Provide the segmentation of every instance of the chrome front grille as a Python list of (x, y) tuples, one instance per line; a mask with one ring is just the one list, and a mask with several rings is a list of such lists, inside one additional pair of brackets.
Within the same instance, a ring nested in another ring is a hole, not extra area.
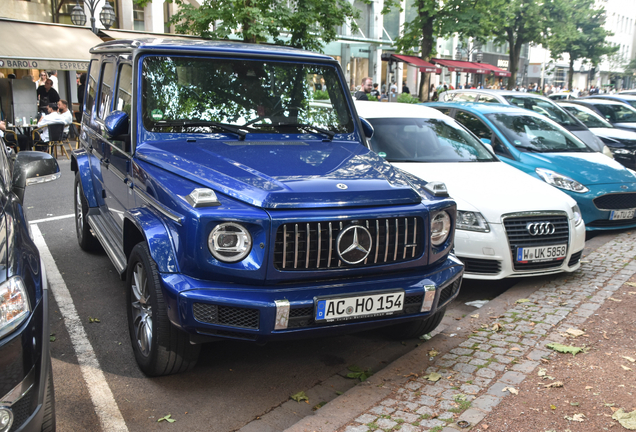
[[(569, 222), (566, 215), (548, 214), (545, 215), (538, 214), (534, 215), (513, 217), (509, 216), (504, 218), (504, 225), (508, 238), (509, 244), (513, 259), (513, 266), (515, 270), (525, 270), (530, 271), (558, 267), (562, 265), (564, 261), (562, 260), (528, 263), (519, 263), (515, 259), (518, 248), (547, 246), (554, 245), (569, 245)], [(527, 224), (537, 222), (550, 222), (554, 227), (554, 232), (551, 234), (532, 236), (528, 231)]]
[[(274, 265), (277, 270), (292, 271), (321, 270), (336, 268), (361, 267), (400, 262), (416, 259), (422, 254), (424, 233), (422, 220), (418, 217), (396, 218), (364, 219), (345, 221), (333, 221), (288, 223), (280, 226), (276, 234), (274, 257)], [(371, 246), (367, 257), (361, 262), (354, 264), (350, 264), (342, 260), (338, 252), (337, 240), (340, 233), (350, 227), (355, 225), (363, 227), (369, 232), (371, 239)]]

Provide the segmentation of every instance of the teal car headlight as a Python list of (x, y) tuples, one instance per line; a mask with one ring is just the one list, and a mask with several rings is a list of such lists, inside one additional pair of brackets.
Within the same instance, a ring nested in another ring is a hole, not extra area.
[(536, 168), (535, 171), (545, 182), (555, 187), (574, 192), (580, 193), (584, 193), (589, 191), (589, 189), (577, 181), (569, 177), (565, 176), (553, 171), (540, 168)]
[(578, 205), (574, 205), (572, 208), (572, 211), (574, 216), (575, 226), (579, 226), (583, 221), (581, 211)]
[(0, 338), (10, 333), (22, 323), (29, 315), (31, 311), (31, 307), (27, 291), (23, 281), (21, 277), (16, 276), (9, 279), (0, 285)]
[(467, 211), (462, 211), (458, 210), (457, 217), (456, 228), (462, 230), (474, 231), (483, 232), (490, 232), (489, 226), (487, 222), (481, 213), (477, 212)]

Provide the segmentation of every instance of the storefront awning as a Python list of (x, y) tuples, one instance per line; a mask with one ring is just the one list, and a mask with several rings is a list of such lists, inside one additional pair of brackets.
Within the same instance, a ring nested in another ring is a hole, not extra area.
[(405, 62), (420, 69), (420, 72), (429, 73), (442, 74), (442, 69), (430, 63), (425, 61), (419, 57), (403, 55), (392, 54), (392, 58), (397, 59), (395, 60)]
[(458, 72), (469, 73), (482, 74), (489, 73), (489, 70), (483, 68), (474, 63), (466, 61), (457, 60), (437, 59), (435, 58), (431, 60), (433, 63), (441, 65), (447, 67), (450, 72)]
[(26, 69), (63, 70), (87, 70), (90, 58), (89, 49), (103, 41), (88, 28), (56, 24), (26, 22), (22, 21), (0, 18), (0, 68)]
[(511, 73), (510, 72), (505, 70), (489, 64), (479, 63), (474, 62), (475, 65), (478, 65), (483, 68), (487, 69), (491, 72), (496, 76), (501, 77), (510, 77)]

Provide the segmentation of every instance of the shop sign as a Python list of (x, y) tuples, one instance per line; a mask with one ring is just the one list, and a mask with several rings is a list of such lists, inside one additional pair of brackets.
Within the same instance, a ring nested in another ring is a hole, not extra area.
[(58, 70), (77, 70), (79, 71), (88, 70), (89, 62), (73, 61), (36, 60), (22, 59), (4, 59), (0, 58), (0, 68), (25, 69), (35, 69)]
[(509, 60), (498, 59), (497, 66), (498, 67), (503, 69), (507, 69), (509, 64)]

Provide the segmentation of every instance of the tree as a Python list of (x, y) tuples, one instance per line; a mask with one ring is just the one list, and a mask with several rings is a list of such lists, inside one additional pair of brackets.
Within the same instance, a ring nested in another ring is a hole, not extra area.
[[(346, 0), (203, 0), (200, 6), (194, 6), (187, 0), (166, 0), (173, 1), (179, 6), (179, 10), (171, 17), (171, 21), (175, 26), (177, 33), (197, 35), (207, 39), (228, 39), (233, 34), (245, 42), (256, 43), (273, 40), (276, 44), (322, 52), (324, 45), (335, 40), (337, 36), (337, 27), (350, 21), (353, 31), (358, 28), (352, 20), (359, 17), (359, 11)], [(134, 0), (136, 4), (146, 5), (150, 0)]]
[(551, 24), (551, 30), (546, 39), (546, 45), (555, 60), (564, 54), (569, 54), (568, 89), (572, 89), (574, 66), (574, 61), (581, 59), (588, 59), (595, 67), (599, 63), (602, 56), (615, 54), (620, 47), (611, 45), (605, 39), (613, 34), (603, 28), (606, 20), (604, 7), (595, 8), (596, 0), (553, 0), (554, 7), (550, 18)]
[(541, 0), (490, 0), (477, 2), (476, 11), (484, 18), (481, 24), (490, 34), (496, 43), (509, 43), (509, 70), (511, 74), (507, 87), (510, 91), (515, 86), (521, 50), (524, 44), (532, 42), (541, 44), (548, 28), (548, 18), (551, 14), (553, 0), (549, 0), (545, 3)]
[[(405, 23), (403, 33), (395, 42), (397, 51), (407, 54), (420, 55), (423, 60), (428, 61), (435, 55), (437, 38), (450, 36), (456, 33), (462, 36), (483, 39), (484, 29), (480, 26), (481, 16), (475, 9), (477, 3), (487, 3), (492, 0), (414, 0), (413, 5), (417, 13), (413, 20)], [(429, 74), (422, 72), (419, 92), (420, 100), (424, 101), (428, 100), (429, 90), (428, 86)], [(397, 1), (385, 1), (385, 11), (390, 7), (397, 5)]]

